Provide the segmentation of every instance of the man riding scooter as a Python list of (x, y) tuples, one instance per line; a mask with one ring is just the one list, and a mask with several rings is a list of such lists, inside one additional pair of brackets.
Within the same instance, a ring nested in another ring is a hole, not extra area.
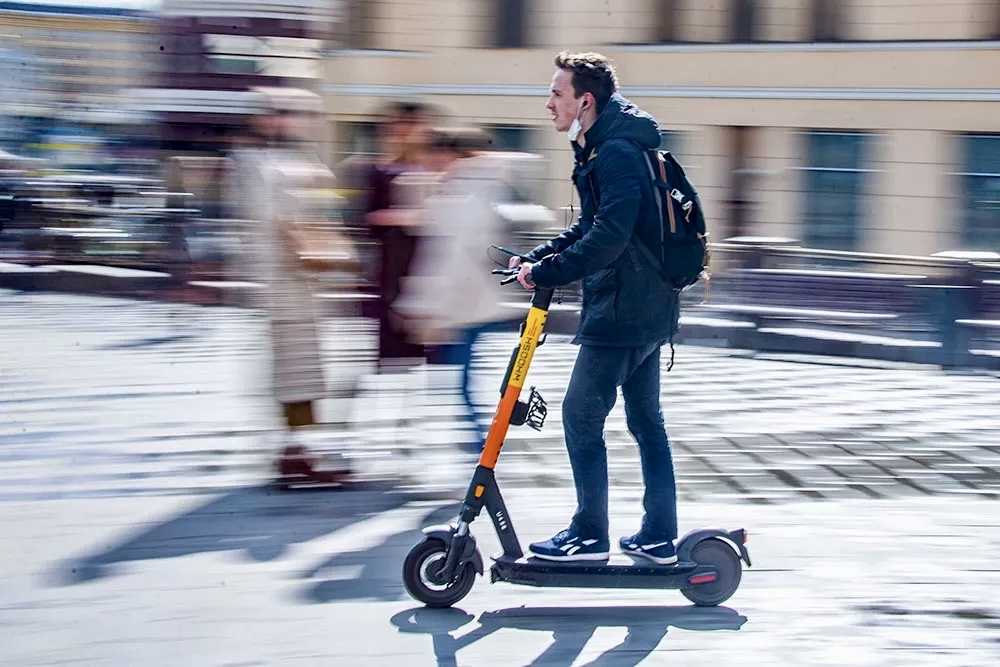
[(660, 403), (660, 350), (678, 328), (678, 299), (675, 292), (665, 289), (655, 269), (636, 248), (637, 239), (655, 249), (660, 241), (661, 216), (643, 152), (659, 148), (660, 130), (655, 120), (619, 95), (615, 70), (609, 59), (597, 53), (559, 53), (547, 104), (556, 130), (568, 133), (576, 159), (572, 177), (581, 200), (581, 216), (566, 232), (526, 254), (527, 261), (512, 257), (510, 267), (520, 266), (518, 280), (525, 288), (562, 286), (583, 279), (583, 309), (574, 342), (581, 346), (563, 403), (563, 426), (579, 504), (568, 528), (547, 540), (529, 545), (537, 558), (556, 561), (604, 561), (610, 557), (608, 507), (608, 464), (603, 429), (621, 386), (629, 430), (638, 442), (645, 485), (644, 515), (640, 531), (619, 541), (622, 552), (663, 565), (677, 563), (674, 540), (678, 537), (674, 468)]

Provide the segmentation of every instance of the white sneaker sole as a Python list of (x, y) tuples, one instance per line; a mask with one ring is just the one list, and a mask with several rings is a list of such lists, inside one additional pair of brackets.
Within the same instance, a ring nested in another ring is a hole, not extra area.
[(670, 557), (660, 558), (655, 557), (647, 553), (640, 551), (622, 551), (626, 555), (635, 558), (641, 558), (652, 562), (659, 565), (672, 565), (678, 563), (678, 557), (675, 555)]
[(600, 553), (595, 553), (561, 556), (557, 556), (545, 555), (531, 552), (531, 556), (548, 561), (559, 562), (572, 562), (576, 561), (580, 562), (587, 561), (607, 561), (610, 557), (610, 552)]

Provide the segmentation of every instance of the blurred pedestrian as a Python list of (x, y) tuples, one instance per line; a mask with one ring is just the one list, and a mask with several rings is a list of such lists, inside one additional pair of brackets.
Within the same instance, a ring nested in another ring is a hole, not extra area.
[[(466, 421), (475, 429), (477, 449), (484, 445), (488, 428), (482, 421), (473, 396), (471, 376), (476, 343), (484, 333), (512, 328), (524, 313), (503, 303), (510, 295), (490, 271), (498, 266), (491, 258), (490, 247), (507, 243), (511, 224), (503, 215), (503, 205), (519, 199), (516, 193), (524, 188), (524, 181), (537, 173), (541, 160), (536, 156), (491, 151), (491, 138), (478, 128), (440, 128), (430, 130), (425, 165), (440, 176), (436, 194), (426, 199), (426, 219), (422, 242), (400, 296), (393, 304), (393, 310), (407, 320), (412, 335), (428, 347), (446, 350), (442, 362), (461, 367), (460, 390), (464, 404)], [(539, 226), (546, 226), (552, 219), (545, 207), (532, 207), (533, 212), (543, 211)]]
[(354, 268), (347, 245), (342, 257), (324, 257), (317, 240), (339, 238), (328, 215), (334, 174), (317, 159), (312, 142), (314, 134), (310, 121), (320, 110), (319, 97), (309, 91), (293, 89), (257, 88), (261, 113), (253, 118), (254, 145), (234, 151), (231, 178), (236, 213), (242, 222), (241, 245), (245, 256), (240, 261), (253, 272), (253, 280), (264, 285), (261, 304), (267, 314), (271, 345), (272, 389), (284, 419), (284, 444), (276, 465), (279, 483), (312, 485), (338, 483), (351, 473), (345, 459), (334, 452), (327, 468), (322, 468), (317, 458), (311, 454), (302, 436), (317, 424), (316, 402), (327, 396), (327, 385), (324, 373), (313, 270), (318, 262), (326, 268)]
[(404, 369), (424, 361), (425, 351), (422, 345), (411, 340), (401, 322), (392, 314), (391, 305), (399, 295), (403, 280), (409, 274), (421, 235), (417, 228), (423, 221), (420, 198), (422, 190), (411, 180), (408, 185), (405, 175), (423, 171), (421, 160), (425, 146), (430, 109), (420, 102), (395, 102), (385, 110), (379, 130), (382, 154), (378, 160), (361, 167), (361, 175), (354, 178), (365, 192), (365, 202), (362, 208), (362, 226), (375, 246), (374, 265), (370, 273), (376, 296), (370, 313), (378, 322), (378, 370), (385, 371)]

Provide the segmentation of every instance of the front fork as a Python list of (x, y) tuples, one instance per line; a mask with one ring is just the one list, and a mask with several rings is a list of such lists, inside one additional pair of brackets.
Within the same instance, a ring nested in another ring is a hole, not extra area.
[(486, 508), (492, 521), (505, 556), (514, 559), (522, 558), (523, 554), (508, 511), (495, 479), (495, 475), (492, 469), (481, 465), (477, 467), (463, 503), (457, 524), (451, 532), (450, 542), (445, 561), (437, 576), (440, 581), (454, 581), (463, 564), (476, 557), (476, 539), (470, 533), (470, 525), (480, 514), (483, 508)]
[(436, 572), (436, 578), (443, 582), (455, 582), (460, 565), (469, 560), (472, 554), (465, 554), (467, 548), (471, 547), (471, 550), (475, 550), (475, 539), (470, 540), (469, 523), (465, 521), (460, 520), (452, 535), (445, 562), (440, 571)]
[(543, 331), (553, 293), (552, 288), (536, 288), (526, 320), (521, 326), (519, 344), (513, 351), (500, 389), (501, 399), (477, 467), (467, 491), (457, 524), (452, 531), (445, 561), (436, 576), (439, 580), (453, 582), (463, 564), (474, 558), (481, 560), (476, 551), (475, 540), (469, 532), (469, 526), (480, 514), (484, 506), (488, 508), (505, 556), (516, 559), (524, 556), (495, 478), (494, 469), (509, 426), (526, 424), (536, 429), (541, 429), (547, 413), (546, 403), (532, 386), (527, 401), (518, 401), (535, 349), (545, 341)]

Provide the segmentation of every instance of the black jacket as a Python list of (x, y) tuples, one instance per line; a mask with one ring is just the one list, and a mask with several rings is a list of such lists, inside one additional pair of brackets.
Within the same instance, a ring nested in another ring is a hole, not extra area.
[(658, 148), (660, 141), (659, 127), (654, 119), (616, 93), (585, 135), (585, 148), (573, 143), (576, 156), (573, 180), (580, 197), (581, 213), (577, 222), (561, 235), (534, 249), (527, 257), (537, 262), (531, 271), (535, 285), (554, 288), (583, 279), (583, 301), (580, 321), (574, 343), (623, 347), (665, 342), (676, 332), (679, 315), (677, 294), (664, 286), (660, 277), (634, 244), (636, 235), (650, 248), (658, 248), (661, 221), (644, 152)]

